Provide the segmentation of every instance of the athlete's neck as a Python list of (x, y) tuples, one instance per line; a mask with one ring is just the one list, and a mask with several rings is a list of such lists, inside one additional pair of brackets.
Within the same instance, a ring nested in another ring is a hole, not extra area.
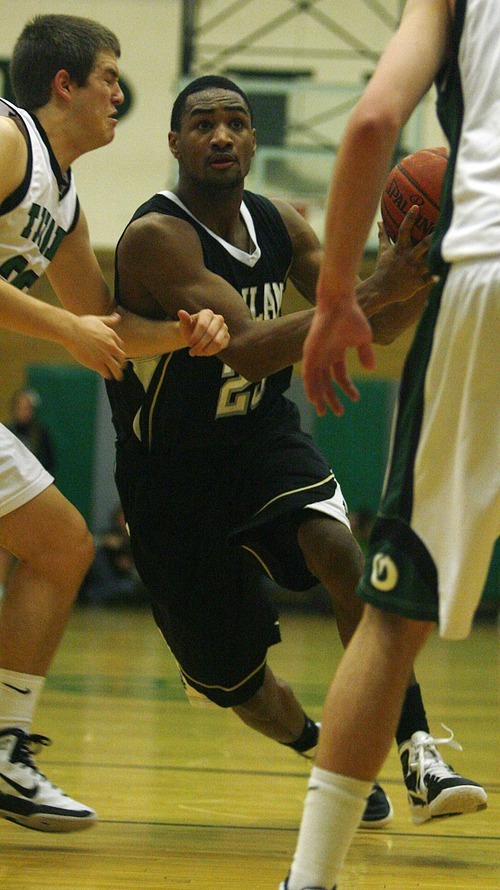
[(42, 126), (45, 132), (53, 153), (59, 165), (62, 175), (65, 175), (73, 162), (80, 156), (81, 152), (75, 147), (74, 140), (68, 137), (66, 124), (63, 116), (59, 114), (49, 104), (41, 108), (36, 110), (35, 115)]
[(243, 185), (239, 185), (229, 189), (208, 189), (193, 188), (190, 184), (179, 182), (172, 190), (188, 210), (205, 226), (229, 243), (245, 251), (249, 249), (249, 234), (240, 214), (240, 210), (243, 197)]

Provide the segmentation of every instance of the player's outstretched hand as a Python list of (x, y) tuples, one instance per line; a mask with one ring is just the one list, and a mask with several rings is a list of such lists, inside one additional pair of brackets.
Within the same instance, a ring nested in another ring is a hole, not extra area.
[(359, 392), (348, 376), (346, 362), (346, 350), (351, 347), (356, 348), (361, 365), (368, 370), (374, 370), (375, 359), (371, 344), (372, 332), (367, 319), (355, 300), (343, 309), (330, 307), (325, 310), (317, 307), (310, 330), (304, 344), (302, 368), (302, 373), (306, 395), (320, 416), (325, 414), (328, 405), (336, 416), (341, 416), (345, 410), (334, 386), (334, 382), (345, 395), (353, 401), (359, 400)]
[(419, 208), (415, 205), (410, 210), (401, 224), (396, 243), (391, 242), (381, 221), (378, 225), (379, 231), (379, 248), (377, 257), (376, 270), (377, 274), (383, 276), (379, 283), (379, 289), (384, 291), (388, 298), (387, 303), (404, 301), (411, 297), (432, 279), (427, 264), (427, 255), (429, 250), (431, 235), (426, 236), (416, 245), (412, 243), (411, 233), (419, 212)]
[(214, 355), (227, 347), (230, 338), (227, 326), (222, 315), (215, 314), (211, 309), (204, 309), (192, 315), (181, 309), (178, 313), (181, 333), (189, 349), (190, 356), (195, 357)]
[(123, 375), (123, 368), (127, 360), (123, 347), (123, 342), (113, 328), (118, 324), (120, 317), (118, 313), (114, 313), (108, 316), (71, 316), (71, 329), (69, 339), (63, 343), (70, 353), (81, 364), (101, 374), (103, 378), (121, 380)]

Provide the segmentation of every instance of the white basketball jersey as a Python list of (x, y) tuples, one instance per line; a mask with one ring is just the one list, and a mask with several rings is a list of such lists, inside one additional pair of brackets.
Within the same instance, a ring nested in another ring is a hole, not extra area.
[(78, 217), (78, 200), (71, 171), (63, 176), (43, 129), (37, 120), (27, 112), (0, 98), (0, 114), (12, 118), (26, 139), (28, 150), (28, 161), (26, 173), (22, 183), (0, 206), (0, 276), (22, 290), (28, 290), (50, 263), (62, 239), (76, 224)]

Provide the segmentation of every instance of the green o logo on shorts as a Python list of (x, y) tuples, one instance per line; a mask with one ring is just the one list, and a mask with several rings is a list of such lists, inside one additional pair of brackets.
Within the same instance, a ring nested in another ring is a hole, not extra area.
[(398, 581), (399, 574), (396, 564), (387, 554), (379, 552), (373, 556), (372, 569), (370, 580), (371, 585), (375, 588), (382, 591), (388, 591), (394, 589)]

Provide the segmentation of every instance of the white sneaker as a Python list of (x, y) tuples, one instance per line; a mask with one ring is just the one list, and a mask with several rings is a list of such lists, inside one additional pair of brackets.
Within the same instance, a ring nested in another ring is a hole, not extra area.
[(453, 738), (453, 732), (442, 723), (444, 729), (451, 733), (450, 738), (436, 739), (424, 731), (415, 732), (410, 739), (399, 746), (399, 754), (401, 758), (411, 815), (414, 823), (419, 824), (436, 817), (470, 813), (486, 806), (487, 796), (485, 789), (477, 783), (462, 777), (454, 772), (453, 768), (446, 764), (437, 750), (437, 746), (447, 744), (461, 751), (461, 747)]
[(65, 832), (81, 830), (91, 826), (97, 821), (97, 815), (94, 811), (71, 799), (59, 788), (48, 781), (35, 765), (31, 755), (41, 746), (50, 744), (50, 740), (43, 736), (28, 734), (18, 728), (9, 728), (0, 731), (0, 816), (31, 829), (49, 832)]

